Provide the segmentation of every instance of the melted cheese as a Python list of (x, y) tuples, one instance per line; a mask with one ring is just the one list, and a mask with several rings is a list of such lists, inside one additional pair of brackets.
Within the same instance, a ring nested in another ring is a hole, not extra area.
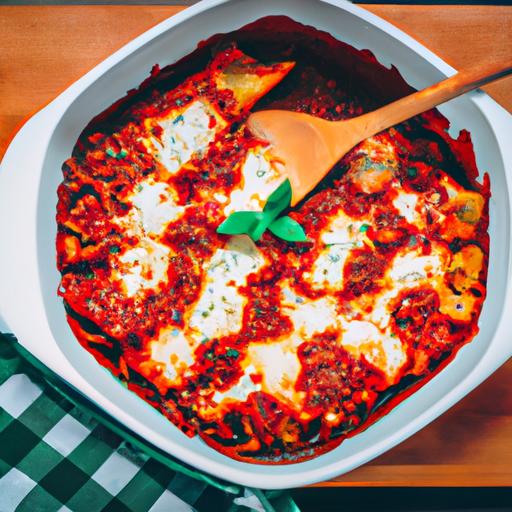
[(311, 270), (303, 274), (304, 279), (310, 283), (313, 289), (341, 289), (343, 286), (343, 270), (345, 262), (352, 249), (363, 246), (363, 242), (366, 238), (364, 226), (368, 224), (363, 220), (355, 220), (348, 216), (340, 209), (333, 217), (321, 234), (320, 240), (328, 246), (319, 253), (317, 258), (313, 263)]
[(178, 379), (183, 374), (194, 361), (193, 354), (193, 347), (180, 330), (176, 328), (170, 328), (163, 331), (157, 340), (150, 342), (151, 359), (163, 366), (163, 376), (174, 384)]
[(363, 226), (369, 223), (364, 219), (354, 219), (345, 214), (343, 210), (340, 209), (333, 217), (326, 227), (322, 232), (320, 239), (326, 244), (337, 244), (349, 249), (363, 246), (362, 241), (365, 237)]
[(250, 394), (261, 390), (261, 384), (255, 384), (249, 375), (256, 373), (256, 368), (251, 364), (246, 368), (244, 373), (237, 384), (226, 390), (221, 392), (217, 390), (213, 396), (213, 400), (219, 404), (226, 399), (241, 402), (245, 402)]
[(407, 360), (407, 354), (399, 339), (381, 331), (372, 323), (365, 321), (359, 321), (355, 320), (348, 322), (342, 322), (343, 333), (341, 339), (342, 346), (350, 353), (357, 358), (364, 357), (368, 362), (381, 370), (386, 376), (390, 384), (394, 383), (400, 369)]
[(175, 200), (175, 192), (165, 182), (156, 182), (151, 178), (138, 184), (134, 193), (130, 198), (131, 201), (140, 213), (140, 221), (143, 229), (146, 234), (161, 235), (167, 224), (178, 219), (184, 211), (185, 207), (176, 205)]
[(241, 329), (243, 310), (246, 300), (238, 291), (238, 287), (245, 284), (248, 275), (259, 270), (263, 265), (265, 260), (249, 237), (243, 235), (232, 237), (225, 248), (216, 251), (210, 261), (206, 274), (203, 291), (191, 315), (189, 322), (193, 337), (198, 341), (237, 332)]
[(411, 224), (415, 223), (419, 223), (421, 218), (419, 214), (416, 210), (417, 205), (419, 197), (417, 194), (413, 194), (401, 192), (399, 192), (397, 198), (393, 199), (393, 204), (400, 214), (402, 216)]
[[(196, 101), (182, 111), (174, 110), (164, 119), (146, 119), (146, 125), (149, 130), (154, 122), (163, 130), (160, 137), (151, 137), (145, 142), (148, 149), (166, 168), (171, 174), (175, 174), (183, 164), (187, 163), (194, 154), (203, 154), (214, 139), (216, 133), (225, 123), (215, 111), (202, 101)], [(212, 117), (216, 120), (215, 129), (210, 127), (210, 121)]]
[(139, 245), (124, 252), (118, 259), (119, 263), (119, 267), (114, 273), (115, 277), (121, 280), (128, 296), (132, 296), (141, 290), (155, 288), (162, 283), (167, 282), (167, 274), (170, 251), (168, 247), (148, 239), (144, 239), (140, 241)]
[[(324, 332), (328, 327), (336, 324), (337, 320), (334, 300), (330, 298), (324, 298), (314, 301), (299, 296), (292, 292), (288, 287), (284, 287), (282, 292), (283, 302), (283, 312), (289, 315), (294, 325), (294, 331), (293, 335), (277, 342), (251, 343), (248, 348), (247, 356), (243, 364), (247, 365), (244, 375), (237, 384), (225, 392), (216, 392), (214, 399), (217, 403), (226, 398), (234, 400), (245, 401), (251, 392), (262, 390), (287, 401), (299, 411), (305, 394), (296, 390), (296, 383), (301, 370), (301, 365), (297, 353), (297, 348), (305, 341), (310, 339), (313, 334)], [(249, 375), (255, 373), (262, 377), (262, 384), (254, 384)]]
[(326, 297), (316, 300), (312, 300), (298, 296), (288, 290), (283, 292), (283, 299), (282, 304), (283, 308), (283, 312), (289, 316), (294, 326), (294, 332), (300, 339), (299, 344), (303, 341), (309, 340), (313, 334), (323, 332), (330, 327), (335, 326), (337, 322), (336, 301), (333, 297)]
[(261, 389), (266, 392), (279, 398), (287, 401), (295, 407), (299, 407), (304, 394), (295, 390), (295, 385), (300, 372), (301, 366), (297, 353), (296, 345), (293, 340), (287, 339), (282, 341), (270, 343), (251, 343), (248, 348), (248, 358), (262, 377)]
[[(393, 261), (393, 264), (388, 274), (390, 279), (394, 282), (399, 283), (416, 283), (421, 280), (440, 274), (443, 268), (443, 262), (440, 255), (435, 253), (427, 256), (420, 256), (418, 251), (412, 251), (401, 255), (397, 255)], [(436, 247), (435, 249), (440, 249), (440, 247)]]
[(309, 281), (314, 289), (319, 289), (327, 287), (340, 290), (343, 286), (343, 269), (350, 250), (346, 245), (340, 244), (329, 246), (322, 251), (314, 262), (311, 271), (304, 275), (305, 279)]
[(262, 209), (267, 199), (270, 195), (283, 181), (283, 177), (271, 163), (269, 159), (269, 153), (261, 148), (249, 151), (241, 169), (242, 178), (240, 186), (232, 191), (230, 196), (228, 205), (224, 209), (224, 214), (227, 216), (236, 211), (258, 211)]
[(389, 306), (393, 299), (397, 297), (401, 291), (409, 288), (413, 288), (425, 284), (435, 287), (441, 284), (443, 273), (443, 268), (447, 261), (448, 256), (444, 247), (436, 244), (432, 244), (432, 254), (427, 256), (420, 256), (419, 250), (409, 251), (411, 252), (400, 253), (395, 257), (391, 266), (386, 273), (386, 282), (388, 286), (379, 294), (375, 296), (375, 300), (369, 318), (373, 323), (383, 329), (389, 324), (391, 312)]

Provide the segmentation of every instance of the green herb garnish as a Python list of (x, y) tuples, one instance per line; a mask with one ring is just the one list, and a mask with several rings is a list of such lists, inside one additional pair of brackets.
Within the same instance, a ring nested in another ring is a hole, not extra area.
[(397, 326), (401, 329), (406, 329), (408, 326), (410, 322), (409, 323), (409, 319), (400, 319), (402, 318), (396, 320), (396, 322)]
[(231, 348), (228, 348), (226, 352), (226, 354), (228, 357), (237, 358), (239, 355), (239, 351), (235, 349)]
[(179, 114), (173, 121), (173, 125), (175, 125), (181, 122), (183, 123), (184, 122), (184, 118), (183, 115)]
[(268, 198), (262, 212), (242, 211), (233, 213), (217, 228), (217, 232), (221, 234), (231, 235), (246, 234), (251, 237), (254, 241), (258, 241), (267, 228), (276, 236), (286, 241), (293, 242), (308, 242), (307, 237), (301, 225), (297, 222), (288, 216), (277, 218), (279, 214), (290, 206), (292, 194), (290, 181), (286, 179)]
[(361, 225), (361, 226), (359, 230), (362, 233), (366, 233), (368, 230), (370, 226), (368, 224), (365, 224)]
[(303, 229), (301, 225), (295, 220), (288, 216), (284, 216), (276, 220), (271, 223), (268, 228), (274, 235), (284, 240), (294, 242), (303, 242), (308, 240)]
[(121, 152), (117, 153), (111, 148), (107, 148), (105, 152), (107, 155), (118, 160), (123, 158), (127, 156), (129, 154), (128, 153), (124, 148), (119, 151)]

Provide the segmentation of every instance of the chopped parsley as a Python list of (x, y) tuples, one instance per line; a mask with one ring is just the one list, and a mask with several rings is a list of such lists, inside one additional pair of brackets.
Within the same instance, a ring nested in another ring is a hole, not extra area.
[(239, 351), (235, 349), (231, 348), (228, 348), (227, 352), (226, 350), (226, 354), (228, 357), (237, 358), (239, 355)]
[(179, 310), (173, 309), (171, 315), (172, 322), (173, 321), (179, 323), (182, 319), (182, 315)]
[(409, 323), (409, 319), (405, 319), (399, 318), (401, 319), (397, 319), (396, 322), (397, 326), (401, 329), (405, 329), (408, 327)]
[(181, 122), (183, 123), (184, 122), (184, 118), (182, 114), (179, 114), (173, 121), (173, 125), (176, 125)]
[(118, 160), (124, 158), (128, 155), (128, 151), (126, 149), (122, 148), (119, 153), (116, 153), (112, 148), (108, 148), (105, 152), (107, 155)]

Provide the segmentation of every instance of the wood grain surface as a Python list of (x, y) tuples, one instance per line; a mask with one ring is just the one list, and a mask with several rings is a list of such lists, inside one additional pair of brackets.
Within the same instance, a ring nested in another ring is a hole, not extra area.
[[(24, 121), (92, 67), (135, 36), (180, 10), (178, 6), (29, 6), (7, 7), (0, 7), (0, 158), (16, 130)], [(394, 449), (351, 473), (317, 485), (327, 486), (512, 486), (512, 359), (484, 383), (439, 419)], [(512, 56), (512, 8), (493, 6), (423, 6), (367, 5), (367, 9), (386, 19), (419, 40), (456, 68)], [(512, 77), (484, 88), (503, 106), (512, 112)]]

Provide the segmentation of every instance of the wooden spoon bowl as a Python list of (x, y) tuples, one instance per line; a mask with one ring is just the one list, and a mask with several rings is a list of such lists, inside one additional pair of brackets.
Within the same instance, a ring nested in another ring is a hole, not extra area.
[(324, 178), (330, 170), (346, 153), (363, 140), (388, 128), (484, 84), (503, 78), (512, 72), (512, 61), (491, 65), (460, 72), (452, 77), (391, 103), (372, 112), (347, 120), (332, 122), (303, 113), (278, 110), (259, 111), (249, 116), (248, 125), (253, 133), (272, 144), (274, 157), (284, 165), (283, 173), (290, 179), (292, 190), (292, 205), (296, 204)]

